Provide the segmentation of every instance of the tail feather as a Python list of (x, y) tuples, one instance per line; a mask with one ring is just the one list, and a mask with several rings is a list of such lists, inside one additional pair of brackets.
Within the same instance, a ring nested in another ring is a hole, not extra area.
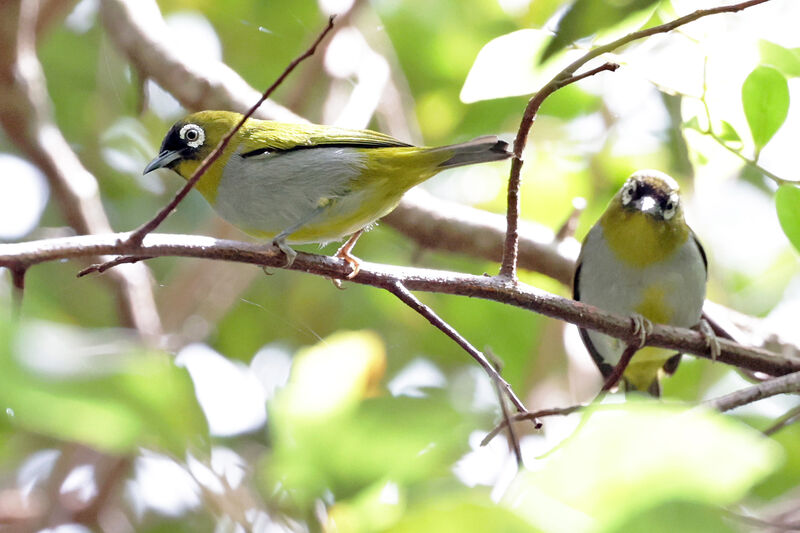
[(436, 151), (453, 151), (454, 153), (451, 157), (438, 165), (440, 168), (450, 168), (477, 163), (502, 160), (509, 158), (512, 154), (508, 150), (509, 145), (504, 141), (500, 140), (495, 136), (483, 136), (464, 143), (447, 146), (433, 149)]

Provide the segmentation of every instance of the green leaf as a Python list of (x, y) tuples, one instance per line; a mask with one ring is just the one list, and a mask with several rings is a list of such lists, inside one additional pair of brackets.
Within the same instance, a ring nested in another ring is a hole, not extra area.
[(732, 144), (741, 144), (742, 140), (738, 133), (735, 129), (729, 122), (723, 120), (720, 122), (721, 130), (717, 135), (721, 139), (727, 143)]
[(633, 20), (635, 27), (641, 26), (651, 16), (655, 6), (661, 0), (618, 0), (612, 3), (605, 0), (576, 0), (560, 20), (554, 37), (541, 55), (540, 62), (544, 62), (554, 54), (576, 40), (592, 35), (601, 31)]
[(468, 449), (467, 437), (478, 422), (455, 410), (443, 394), (424, 398), (384, 397), (365, 400), (354, 410), (311, 420), (283, 411), (281, 395), (273, 400), (270, 431), (275, 441), (274, 452), (265, 469), (270, 487), (279, 484), (293, 491), (298, 505), (309, 506), (328, 489), (338, 498), (347, 497), (380, 480), (390, 480), (400, 483), (407, 483), (442, 474)]
[[(770, 437), (776, 442), (783, 447), (786, 463), (779, 469), (774, 472), (755, 488), (754, 493), (757, 497), (767, 500), (775, 498), (792, 490), (800, 484), (800, 424), (794, 423), (781, 429)], [(772, 424), (775, 420), (761, 420), (758, 427), (766, 427)]]
[(432, 474), (446, 471), (467, 449), (469, 432), (478, 422), (455, 409), (443, 392), (434, 390), (425, 398), (373, 396), (376, 389), (374, 378), (379, 377), (385, 355), (381, 339), (370, 331), (336, 333), (314, 346), (296, 354), (289, 382), (275, 397), (269, 406), (269, 430), (274, 442), (273, 453), (263, 469), (267, 492), (279, 484), (293, 491), (295, 503), (308, 510), (326, 490), (332, 491), (338, 500), (350, 497), (379, 482), (404, 483), (422, 479)]
[[(560, 60), (570, 61), (572, 57), (568, 51), (566, 58), (559, 57), (547, 62), (536, 60), (551, 39), (551, 33), (540, 29), (523, 29), (499, 36), (486, 43), (478, 53), (470, 69), (460, 93), (460, 99), (466, 103), (529, 94), (538, 90), (558, 73), (564, 66)], [(574, 56), (582, 55), (571, 51)]]
[(787, 117), (789, 106), (789, 92), (786, 77), (773, 67), (759, 66), (752, 71), (745, 80), (742, 87), (742, 101), (745, 115), (751, 131), (757, 152), (765, 146), (778, 130)]
[(699, 120), (697, 116), (693, 116), (690, 120), (684, 123), (683, 127), (689, 129), (693, 129), (701, 133), (707, 133), (700, 125)]
[(759, 40), (759, 48), (762, 64), (771, 66), (777, 69), (787, 77), (800, 77), (800, 51), (786, 48), (766, 40)]
[(774, 470), (781, 461), (782, 453), (778, 446), (760, 433), (732, 418), (713, 412), (651, 402), (628, 402), (623, 406), (597, 406), (586, 413), (583, 426), (531, 473), (518, 477), (505, 499), (517, 512), (524, 513), (531, 522), (547, 529), (542, 522), (563, 524), (558, 531), (584, 531), (592, 524), (605, 527), (625, 521), (629, 516), (670, 501), (684, 501), (710, 505), (728, 505), (741, 499), (755, 483)]
[[(108, 452), (120, 454), (130, 453), (142, 446), (165, 450), (182, 456), (189, 445), (202, 445), (209, 440), (205, 418), (197, 403), (191, 381), (186, 371), (176, 366), (170, 356), (162, 352), (132, 350), (125, 354), (109, 354), (117, 363), (112, 371), (98, 375), (50, 376), (19, 364), (11, 349), (0, 348), (0, 409), (13, 411), (11, 421), (16, 427), (61, 439), (78, 441)], [(64, 327), (53, 324), (46, 326), (66, 331)]]
[(604, 530), (603, 533), (672, 533), (676, 531), (683, 533), (734, 533), (738, 530), (731, 528), (729, 518), (720, 508), (708, 505), (680, 501), (664, 503), (629, 516), (622, 522)]
[(778, 188), (775, 198), (778, 217), (781, 226), (785, 234), (796, 249), (800, 252), (800, 190), (797, 186), (785, 184)]
[(538, 530), (512, 512), (494, 504), (487, 498), (482, 501), (476, 501), (475, 497), (464, 497), (456, 498), (451, 496), (447, 498), (440, 498), (429, 502), (417, 509), (409, 511), (403, 519), (385, 533), (409, 533), (426, 532), (449, 533), (480, 533), (492, 531), (508, 533), (534, 533)]
[(600, 109), (602, 101), (597, 95), (591, 94), (583, 90), (575, 84), (571, 84), (557, 91), (549, 96), (543, 103), (540, 109), (540, 113), (555, 116), (567, 120), (580, 116), (589, 114)]

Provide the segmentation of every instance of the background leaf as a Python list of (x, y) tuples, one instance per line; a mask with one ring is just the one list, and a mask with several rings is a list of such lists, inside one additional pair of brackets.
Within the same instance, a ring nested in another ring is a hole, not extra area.
[(742, 102), (747, 120), (758, 152), (764, 147), (775, 134), (784, 122), (787, 116), (789, 108), (789, 92), (786, 78), (777, 70), (771, 67), (759, 66), (751, 72), (745, 80), (742, 89)]
[(800, 189), (796, 186), (786, 184), (779, 187), (775, 195), (775, 199), (778, 217), (781, 226), (784, 232), (797, 251), (800, 251)]
[[(517, 489), (509, 493), (506, 500), (519, 512), (523, 511), (536, 524), (543, 524), (540, 517), (549, 513), (547, 523), (564, 523), (557, 531), (583, 531), (593, 519), (603, 523), (617, 523), (648, 508), (672, 501), (690, 501), (713, 505), (726, 505), (737, 500), (755, 484), (776, 468), (782, 461), (780, 448), (758, 432), (741, 423), (716, 413), (697, 410), (686, 411), (679, 407), (652, 402), (628, 403), (624, 406), (594, 407), (584, 415), (584, 424), (553, 454), (547, 457), (537, 470), (519, 477)], [(709, 453), (724, 448), (725, 453)]]
[(759, 42), (759, 50), (761, 58), (761, 63), (775, 68), (788, 77), (796, 77), (800, 76), (800, 52), (796, 49), (789, 49), (764, 39)]
[(177, 367), (169, 356), (160, 352), (134, 351), (116, 355), (116, 368), (96, 376), (48, 376), (19, 364), (13, 354), (13, 348), (0, 349), (0, 404), (13, 412), (12, 423), (27, 430), (67, 440), (74, 440), (113, 453), (130, 453), (143, 446), (183, 455), (187, 448), (206, 447), (208, 438), (205, 418), (197, 403), (192, 384), (186, 371)]
[(624, 22), (628, 19), (646, 13), (638, 24), (642, 23), (652, 14), (652, 8), (661, 0), (625, 0), (610, 2), (603, 0), (576, 0), (562, 17), (560, 21), (555, 35), (541, 55), (540, 62), (544, 62), (556, 52), (573, 42)]

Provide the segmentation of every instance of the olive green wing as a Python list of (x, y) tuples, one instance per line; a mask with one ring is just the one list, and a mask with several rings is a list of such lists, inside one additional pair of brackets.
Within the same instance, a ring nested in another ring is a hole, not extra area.
[(360, 130), (308, 124), (291, 124), (257, 120), (251, 120), (245, 133), (246, 140), (246, 146), (242, 153), (242, 157), (249, 157), (268, 153), (281, 152), (324, 147), (376, 148), (387, 147), (411, 147), (412, 145), (405, 143), (385, 134), (369, 130)]

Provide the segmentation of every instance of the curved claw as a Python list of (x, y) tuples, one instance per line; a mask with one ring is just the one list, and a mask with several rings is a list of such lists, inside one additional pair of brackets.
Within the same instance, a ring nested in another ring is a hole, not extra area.
[(279, 239), (277, 238), (271, 243), (282, 251), (286, 257), (286, 262), (283, 266), (283, 268), (287, 268), (291, 266), (295, 260), (297, 252), (293, 249), (286, 243), (285, 239)]
[(346, 279), (351, 279), (358, 275), (360, 271), (360, 262), (357, 257), (347, 254), (337, 255), (351, 266), (352, 270), (346, 277)]
[(639, 337), (639, 349), (643, 348), (646, 344), (647, 338), (653, 331), (653, 323), (643, 316), (638, 314), (631, 315), (631, 320), (633, 323), (633, 328), (632, 337)]
[(708, 347), (709, 348), (712, 361), (715, 362), (721, 353), (721, 347), (717, 337), (712, 327), (706, 320), (701, 318), (698, 329), (703, 336)]
[(350, 253), (358, 239), (364, 230), (362, 229), (356, 232), (346, 241), (344, 245), (340, 247), (334, 255), (335, 257), (340, 258), (347, 262), (351, 266), (352, 270), (346, 277), (346, 279), (351, 279), (358, 275), (360, 268), (360, 261), (354, 256), (350, 254)]

